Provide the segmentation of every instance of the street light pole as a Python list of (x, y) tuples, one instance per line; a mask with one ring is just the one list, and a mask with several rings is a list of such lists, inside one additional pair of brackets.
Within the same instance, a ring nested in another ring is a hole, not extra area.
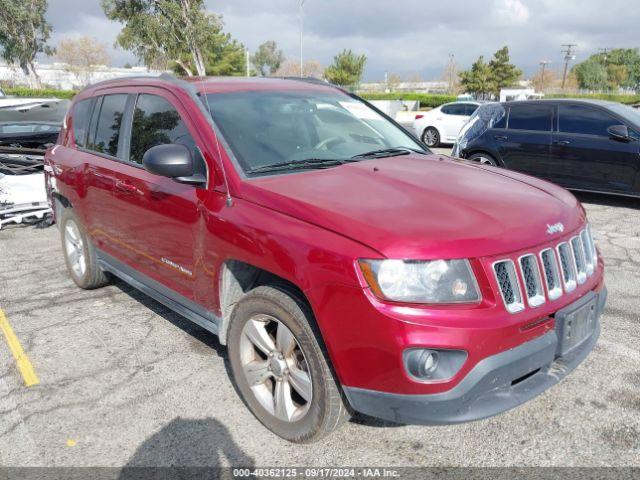
[(542, 66), (541, 79), (541, 93), (544, 93), (545, 73), (546, 71), (546, 66), (551, 63), (551, 61), (545, 60), (544, 60), (540, 62), (541, 68)]
[(299, 12), (300, 34), (300, 77), (304, 77), (303, 64), (303, 7), (306, 0), (300, 0)]

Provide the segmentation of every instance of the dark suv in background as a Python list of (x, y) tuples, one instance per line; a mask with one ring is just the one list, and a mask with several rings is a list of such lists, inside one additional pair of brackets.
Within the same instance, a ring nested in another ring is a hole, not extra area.
[(495, 103), (482, 105), (460, 133), (452, 155), (519, 171), (546, 179), (571, 189), (640, 196), (640, 112), (630, 107), (614, 102), (578, 100), (542, 100), (538, 101)]

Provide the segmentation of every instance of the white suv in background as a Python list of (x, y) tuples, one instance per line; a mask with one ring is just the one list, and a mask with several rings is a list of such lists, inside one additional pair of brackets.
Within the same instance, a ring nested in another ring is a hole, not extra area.
[(426, 112), (417, 114), (413, 123), (413, 127), (416, 133), (428, 147), (436, 147), (443, 143), (448, 144), (453, 144), (456, 140), (457, 136), (461, 129), (481, 103), (475, 102), (464, 101), (445, 104)]

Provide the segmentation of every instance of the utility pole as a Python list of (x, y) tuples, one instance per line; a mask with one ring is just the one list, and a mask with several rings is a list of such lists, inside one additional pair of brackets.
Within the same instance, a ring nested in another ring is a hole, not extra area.
[(306, 0), (300, 0), (299, 9), (299, 13), (300, 35), (300, 77), (304, 77), (303, 56), (303, 7)]
[(566, 83), (566, 79), (568, 71), (568, 66), (570, 61), (575, 59), (575, 53), (574, 48), (578, 46), (575, 44), (563, 44), (562, 47), (564, 47), (562, 51), (565, 55), (564, 57), (565, 63), (563, 77), (562, 86), (563, 91)]
[(608, 54), (610, 53), (612, 49), (610, 48), (598, 48), (599, 52), (603, 55), (603, 59), (606, 66), (608, 59)]
[(449, 64), (448, 68), (449, 72), (449, 79), (448, 89), (450, 94), (453, 93), (453, 78), (455, 67), (455, 65), (454, 54), (449, 54)]
[(552, 62), (548, 60), (542, 60), (544, 61), (540, 61), (541, 69), (542, 67), (541, 76), (541, 88), (540, 86), (541, 93), (544, 93), (545, 79), (546, 66)]

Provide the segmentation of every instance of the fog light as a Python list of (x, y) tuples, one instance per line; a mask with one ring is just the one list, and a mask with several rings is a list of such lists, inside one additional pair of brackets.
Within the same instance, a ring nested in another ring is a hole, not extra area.
[(454, 376), (462, 366), (467, 356), (466, 352), (457, 350), (441, 350), (417, 348), (413, 348), (405, 351), (403, 356), (406, 370), (411, 377), (418, 381), (428, 381), (448, 379)]

